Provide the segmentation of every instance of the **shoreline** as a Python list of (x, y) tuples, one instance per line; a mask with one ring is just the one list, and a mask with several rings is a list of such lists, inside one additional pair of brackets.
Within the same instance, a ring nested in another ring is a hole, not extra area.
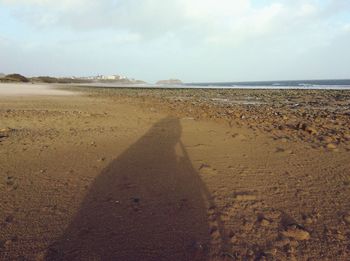
[(149, 84), (131, 84), (127, 85), (123, 84), (103, 83), (87, 83), (85, 84), (71, 84), (71, 86), (87, 87), (92, 88), (121, 88), (152, 89), (189, 89), (198, 90), (202, 89), (213, 90), (220, 90), (222, 89), (227, 90), (231, 89), (236, 90), (350, 90), (350, 85), (323, 85), (301, 86), (292, 86), (294, 85), (286, 86), (274, 86), (268, 85), (264, 86), (246, 85), (205, 85), (193, 84), (171, 85)]
[(85, 87), (76, 87), (76, 90), (93, 95), (111, 96), (115, 95), (139, 100), (147, 106), (159, 106), (160, 109), (183, 116), (192, 117), (199, 119), (222, 121), (229, 125), (235, 124), (269, 133), (276, 139), (302, 140), (314, 147), (322, 147), (326, 148), (341, 145), (346, 150), (350, 149), (350, 130), (345, 126), (350, 126), (350, 92), (343, 90), (245, 90), (214, 90), (202, 89), (198, 90), (188, 89), (138, 89), (128, 88), (112, 89), (106, 88), (102, 89)]

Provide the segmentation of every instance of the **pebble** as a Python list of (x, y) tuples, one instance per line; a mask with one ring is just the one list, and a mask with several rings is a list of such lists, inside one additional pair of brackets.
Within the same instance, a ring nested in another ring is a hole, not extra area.
[(12, 223), (13, 219), (14, 221), (14, 216), (13, 215), (9, 215), (5, 218), (5, 222), (8, 223)]
[(323, 137), (320, 139), (324, 142), (328, 144), (333, 142), (333, 139), (331, 137), (327, 136)]
[(293, 239), (302, 241), (303, 240), (308, 240), (310, 239), (310, 235), (307, 231), (300, 227), (295, 225), (291, 226), (289, 226), (286, 230), (282, 232), (282, 235), (287, 236), (285, 237), (293, 238)]
[(316, 135), (319, 133), (317, 131), (314, 127), (308, 126), (305, 128), (305, 131), (312, 135)]
[(247, 195), (236, 195), (235, 200), (240, 201), (253, 201), (257, 199), (258, 198), (254, 195), (249, 195), (245, 194)]
[(305, 220), (305, 223), (309, 224), (313, 223), (313, 219), (309, 217), (308, 216)]
[(337, 148), (336, 144), (332, 143), (328, 143), (330, 144), (327, 144), (326, 148), (327, 146), (327, 149), (332, 150), (338, 149)]
[(260, 225), (265, 227), (270, 225), (270, 221), (264, 218), (260, 220)]
[(277, 252), (278, 252), (276, 248), (272, 248), (268, 249), (262, 252), (266, 253), (265, 254), (265, 255), (276, 256)]
[(45, 261), (46, 259), (47, 252), (45, 251), (41, 251), (43, 252), (39, 252), (35, 257), (35, 261)]
[(238, 133), (234, 134), (231, 136), (234, 138), (236, 138), (241, 141), (246, 141), (247, 139), (247, 137), (245, 135)]
[(350, 225), (350, 214), (345, 214), (343, 218), (346, 224)]
[(4, 243), (4, 247), (6, 248), (10, 246), (12, 244), (12, 240), (6, 240)]
[(336, 236), (335, 234), (336, 239), (340, 240), (341, 241), (347, 240), (346, 239), (346, 237), (339, 231), (337, 231)]
[(0, 129), (0, 133), (8, 133), (12, 131), (12, 129), (8, 127), (6, 128), (4, 128)]
[(290, 240), (287, 238), (283, 238), (279, 240), (274, 243), (274, 246), (281, 248), (285, 246), (290, 244)]

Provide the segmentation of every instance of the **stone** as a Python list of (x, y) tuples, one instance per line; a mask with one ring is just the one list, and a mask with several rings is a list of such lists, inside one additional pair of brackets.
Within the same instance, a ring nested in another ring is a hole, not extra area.
[(253, 201), (257, 199), (258, 198), (254, 195), (247, 194), (243, 194), (241, 195), (236, 195), (235, 200), (240, 201)]
[(344, 133), (344, 138), (349, 141), (350, 141), (350, 133), (348, 134), (347, 132), (345, 135)]
[(4, 129), (0, 129), (0, 140), (1, 138), (5, 138), (9, 137), (9, 135), (11, 131), (11, 129), (9, 128), (2, 128)]
[(264, 218), (263, 217), (260, 221), (260, 225), (265, 227), (270, 225), (270, 221)]
[(309, 224), (313, 223), (313, 219), (310, 217), (306, 217), (305, 219), (305, 223)]
[(332, 138), (328, 136), (325, 136), (321, 138), (322, 141), (328, 144), (328, 143), (332, 143), (333, 141), (333, 139)]
[(350, 225), (350, 214), (345, 214), (343, 218), (343, 220), (344, 220), (346, 224)]
[(301, 241), (305, 240), (309, 240), (310, 238), (310, 233), (299, 226), (295, 225), (291, 225), (293, 226), (289, 226), (286, 230), (282, 232), (282, 236), (283, 235), (286, 237)]
[(312, 135), (316, 135), (318, 132), (316, 129), (316, 128), (309, 126), (308, 125), (305, 129), (305, 131)]
[(0, 129), (0, 133), (8, 133), (12, 131), (12, 129), (8, 127)]
[(9, 215), (5, 218), (5, 222), (8, 223), (12, 223), (14, 219), (14, 216), (13, 215)]
[(337, 149), (337, 145), (333, 143), (330, 143), (326, 145), (326, 148), (330, 150), (334, 150)]

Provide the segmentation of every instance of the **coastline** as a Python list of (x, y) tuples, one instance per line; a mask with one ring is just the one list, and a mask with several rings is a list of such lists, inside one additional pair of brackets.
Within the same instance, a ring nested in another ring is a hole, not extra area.
[(345, 145), (347, 150), (350, 139), (350, 130), (345, 126), (350, 126), (350, 92), (346, 90), (287, 90), (221, 89), (159, 89), (107, 88), (73, 87), (73, 89), (99, 96), (102, 95), (132, 98), (142, 102), (146, 106), (156, 107), (176, 115), (208, 120), (222, 121), (229, 125), (245, 126), (251, 129), (262, 131), (277, 139), (303, 140), (315, 147), (327, 147), (328, 144)]

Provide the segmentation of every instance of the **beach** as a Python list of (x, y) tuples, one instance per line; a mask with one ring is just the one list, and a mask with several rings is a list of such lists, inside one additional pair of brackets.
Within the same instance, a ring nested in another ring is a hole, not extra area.
[(239, 90), (97, 88), (62, 85), (15, 85), (1, 84), (0, 92), (0, 260), (7, 260), (347, 260), (350, 255), (350, 92), (346, 90)]

